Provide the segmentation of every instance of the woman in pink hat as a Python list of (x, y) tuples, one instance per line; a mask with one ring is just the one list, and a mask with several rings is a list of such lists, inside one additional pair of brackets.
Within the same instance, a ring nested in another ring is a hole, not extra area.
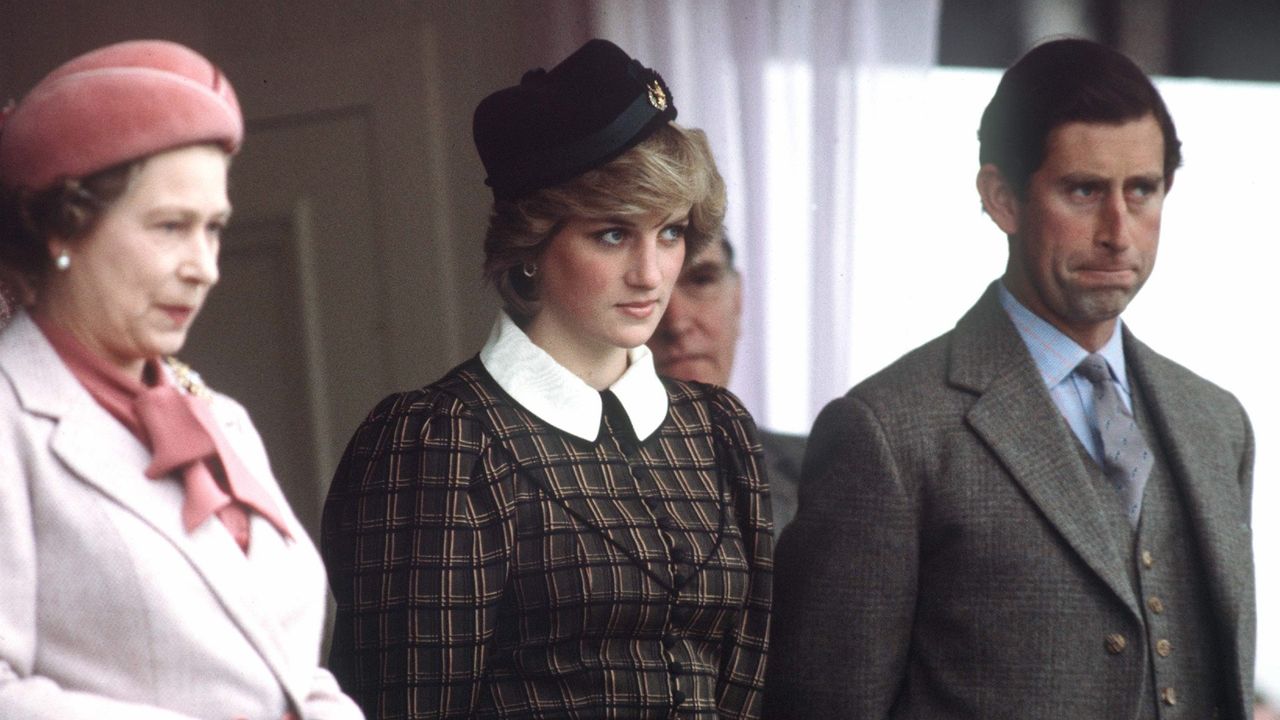
[(0, 131), (0, 266), (21, 285), (22, 304), (0, 336), (0, 718), (121, 720), (359, 718), (360, 712), (317, 661), (324, 618), (324, 575), (317, 554), (274, 480), (261, 442), (242, 406), (202, 385), (196, 374), (174, 359), (218, 274), (219, 237), (231, 213), (226, 190), (228, 163), (243, 139), (243, 121), (232, 87), (217, 67), (188, 48), (159, 40), (116, 44), (82, 55), (53, 71), (9, 112)]

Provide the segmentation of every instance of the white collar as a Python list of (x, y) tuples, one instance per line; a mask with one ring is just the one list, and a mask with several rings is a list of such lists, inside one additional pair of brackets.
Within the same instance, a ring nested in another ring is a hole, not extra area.
[[(601, 421), (602, 402), (600, 393), (559, 363), (534, 343), (504, 312), (500, 313), (479, 356), (480, 361), (499, 386), (527, 410), (558, 429), (588, 441), (596, 441)], [(636, 435), (642, 442), (658, 429), (667, 415), (668, 401), (666, 391), (654, 370), (653, 357), (646, 345), (628, 350), (628, 368), (610, 388), (626, 412)]]

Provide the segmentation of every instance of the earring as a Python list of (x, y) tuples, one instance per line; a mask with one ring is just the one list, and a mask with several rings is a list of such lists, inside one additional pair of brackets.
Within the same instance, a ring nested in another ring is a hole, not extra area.
[(522, 274), (528, 278), (533, 278), (536, 274), (538, 269), (536, 263), (527, 262), (522, 265)]
[(65, 249), (58, 254), (55, 260), (55, 266), (58, 271), (65, 271), (70, 267), (71, 261), (69, 254)]

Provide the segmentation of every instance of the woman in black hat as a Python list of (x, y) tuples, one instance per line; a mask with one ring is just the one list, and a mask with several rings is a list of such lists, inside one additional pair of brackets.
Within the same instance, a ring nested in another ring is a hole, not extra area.
[(675, 126), (671, 93), (660, 77), (608, 42), (595, 39), (550, 71), (528, 72), (520, 84), (488, 96), (475, 111), (474, 134), (495, 198), (486, 244), (485, 270), (506, 304), (482, 352), (430, 386), (384, 399), (354, 434), (332, 484), (323, 519), (323, 550), (338, 604), (331, 668), (370, 717), (746, 718), (759, 716), (771, 593), (770, 518), (755, 426), (737, 399), (720, 387), (658, 379), (645, 344), (661, 317), (685, 257), (720, 236), (725, 191), (702, 132)]

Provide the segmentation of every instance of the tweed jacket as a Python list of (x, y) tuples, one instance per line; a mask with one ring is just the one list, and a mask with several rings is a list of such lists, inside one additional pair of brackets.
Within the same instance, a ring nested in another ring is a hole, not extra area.
[[(954, 330), (914, 351), (826, 406), (810, 435), (797, 518), (779, 540), (776, 607), (765, 716), (774, 718), (1117, 719), (1134, 717), (1155, 641), (1144, 633), (1143, 601), (1135, 596), (1128, 572), (1137, 561), (1115, 546), (1080, 447), (1054, 404), (1022, 340), (1001, 307), (994, 284)], [(1129, 374), (1142, 396), (1199, 550), (1224, 675), (1232, 700), (1221, 718), (1250, 718), (1254, 653), (1254, 603), (1250, 529), (1253, 441), (1247, 417), (1234, 397), (1147, 348), (1125, 330), (1124, 343)], [(1113, 633), (1130, 639), (1127, 647), (1106, 644)]]
[(28, 316), (20, 312), (0, 334), (0, 720), (232, 720), (279, 720), (290, 709), (306, 720), (357, 720), (361, 713), (318, 662), (325, 611), (324, 573), (317, 553), (276, 485), (259, 438), (243, 408), (227, 397), (214, 394), (212, 412), (242, 461), (276, 501), (294, 539), (288, 542), (265, 518), (252, 518), (250, 553), (246, 556), (215, 517), (188, 533), (180, 520), (184, 491), (178, 477), (151, 480), (144, 475), (151, 453), (89, 395)]
[(391, 396), (378, 405), (355, 434), (337, 471), (325, 509), (322, 546), (338, 605), (331, 667), (371, 717), (383, 718), (714, 718), (747, 718), (760, 716), (770, 606), (772, 545), (767, 495), (755, 426), (735, 397), (717, 387), (666, 380), (669, 413), (653, 436), (638, 442), (623, 415), (605, 412), (599, 437), (591, 443), (551, 427), (508, 396), (475, 358), (424, 389)]

